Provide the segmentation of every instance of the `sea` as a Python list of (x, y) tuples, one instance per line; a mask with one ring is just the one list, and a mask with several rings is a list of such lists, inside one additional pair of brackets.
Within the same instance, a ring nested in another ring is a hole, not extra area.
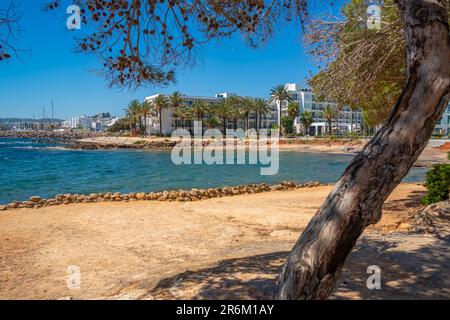
[[(172, 162), (170, 151), (134, 149), (102, 150), (70, 150), (58, 142), (29, 139), (0, 139), (0, 204), (5, 204), (15, 200), (23, 201), (32, 196), (51, 198), (58, 194), (70, 193), (75, 194), (84, 194), (114, 192), (128, 193), (133, 192), (155, 192), (165, 190), (220, 187), (254, 183), (276, 184), (284, 180), (289, 180), (299, 183), (314, 181), (325, 183), (336, 182), (352, 159), (352, 155), (318, 154), (289, 151), (280, 151), (278, 173), (274, 175), (261, 175), (261, 164), (223, 165), (196, 164), (190, 165), (177, 165)], [(426, 168), (413, 168), (404, 180), (406, 182), (420, 182), (425, 180)]]

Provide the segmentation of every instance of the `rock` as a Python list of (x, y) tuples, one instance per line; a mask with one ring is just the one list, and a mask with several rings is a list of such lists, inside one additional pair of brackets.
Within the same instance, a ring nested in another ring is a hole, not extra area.
[(34, 203), (37, 203), (41, 201), (41, 198), (38, 196), (31, 196), (29, 200)]
[(283, 185), (279, 184), (277, 185), (273, 185), (271, 188), (271, 190), (275, 190), (277, 191), (282, 190), (284, 189)]
[(3, 205), (0, 205), (0, 211), (3, 211), (7, 209), (7, 206)]
[(19, 201), (15, 201), (11, 203), (8, 205), (10, 208), (18, 208), (20, 204), (20, 203)]
[(145, 200), (146, 196), (146, 194), (144, 193), (137, 193), (136, 195), (136, 199), (139, 200)]

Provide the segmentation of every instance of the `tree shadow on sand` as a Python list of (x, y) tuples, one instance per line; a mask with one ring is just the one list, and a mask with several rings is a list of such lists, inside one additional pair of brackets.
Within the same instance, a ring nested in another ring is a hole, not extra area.
[[(389, 234), (385, 236), (377, 235), (375, 240), (372, 236), (365, 236), (360, 239), (346, 262), (340, 279), (330, 299), (450, 299), (450, 277), (448, 273), (450, 266), (449, 238), (439, 239), (422, 235), (400, 234)], [(189, 271), (161, 280), (155, 288), (149, 294), (156, 299), (271, 299), (274, 291), (277, 276), (280, 272), (289, 252), (274, 252), (270, 253), (220, 261), (214, 266), (195, 271)], [(371, 265), (378, 265), (381, 269), (381, 290), (369, 290), (365, 284), (369, 275), (366, 268)]]

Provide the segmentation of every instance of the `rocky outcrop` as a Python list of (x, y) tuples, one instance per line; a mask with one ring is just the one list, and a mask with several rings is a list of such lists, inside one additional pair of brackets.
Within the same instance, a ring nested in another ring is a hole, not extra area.
[(299, 184), (289, 181), (284, 181), (279, 184), (271, 186), (265, 183), (257, 184), (252, 184), (230, 187), (202, 189), (179, 190), (144, 193), (144, 192), (124, 194), (118, 192), (114, 193), (99, 193), (87, 195), (73, 194), (60, 194), (50, 199), (43, 199), (37, 196), (33, 196), (27, 201), (15, 201), (8, 204), (0, 206), (0, 210), (5, 210), (21, 208), (40, 208), (45, 206), (62, 205), (77, 203), (117, 202), (144, 201), (169, 201), (187, 202), (204, 200), (214, 198), (259, 193), (263, 192), (292, 190), (300, 188), (308, 188), (320, 186), (320, 182), (311, 182), (303, 184)]
[(37, 131), (24, 132), (12, 131), (0, 131), (0, 138), (9, 138), (22, 139), (20, 138), (47, 140), (45, 139), (64, 141), (70, 141), (78, 139), (96, 137), (105, 135), (105, 133), (85, 132), (69, 132)]
[(137, 141), (140, 143), (132, 143), (100, 142), (80, 141), (76, 141), (66, 146), (71, 149), (78, 150), (97, 150), (120, 149), (146, 149), (169, 148), (173, 148), (177, 143), (169, 140), (144, 141)]

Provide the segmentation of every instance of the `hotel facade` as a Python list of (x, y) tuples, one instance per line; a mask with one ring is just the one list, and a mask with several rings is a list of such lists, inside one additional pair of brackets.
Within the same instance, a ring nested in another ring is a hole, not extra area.
[(435, 135), (447, 136), (450, 137), (450, 104), (449, 104), (444, 112), (443, 116), (441, 118), (435, 128), (433, 132), (434, 136)]
[[(214, 96), (203, 96), (181, 95), (182, 104), (186, 106), (193, 106), (198, 100), (209, 104), (213, 106), (218, 103), (223, 99), (237, 95), (232, 93), (225, 92), (223, 93), (219, 93)], [(174, 110), (170, 107), (162, 110), (161, 114), (162, 132), (164, 135), (170, 134), (176, 129), (182, 126), (181, 120), (176, 118), (174, 115)], [(152, 117), (147, 120), (147, 130), (149, 134), (156, 134), (160, 133), (160, 122), (158, 117)], [(261, 128), (270, 128), (276, 125), (276, 110), (272, 110), (271, 114), (262, 118), (261, 121)], [(171, 95), (160, 94), (156, 94), (145, 98), (145, 102), (152, 103), (158, 96), (162, 95), (169, 99)], [(255, 128), (257, 120), (255, 114), (250, 114), (249, 123), (250, 128)], [(192, 131), (194, 125), (192, 120), (186, 120), (183, 127)], [(237, 123), (237, 128), (244, 128), (244, 119), (239, 119)], [(227, 129), (234, 129), (234, 123), (230, 120), (227, 124)], [(220, 124), (219, 128), (223, 128)]]
[[(338, 115), (332, 122), (332, 133), (341, 135), (351, 132), (362, 133), (362, 113), (360, 109), (352, 109), (346, 106), (338, 108), (337, 103), (322, 101), (318, 101), (312, 91), (306, 88), (301, 88), (297, 83), (286, 83), (285, 87), (293, 102), (299, 103), (299, 112), (294, 121), (294, 129), (296, 133), (303, 133), (304, 130), (300, 121), (301, 114), (306, 111), (312, 115), (313, 119), (313, 123), (306, 131), (309, 136), (321, 136), (329, 134), (329, 125), (323, 115), (323, 111), (329, 106), (339, 110)], [(281, 117), (287, 114), (288, 103), (271, 102), (269, 105), (272, 113), (261, 120), (261, 128), (269, 128), (280, 125), (279, 112), (281, 107)], [(191, 106), (197, 101), (203, 101), (212, 104), (217, 103), (222, 99), (237, 95), (231, 93), (226, 92), (219, 93), (214, 96), (205, 96), (181, 95), (183, 105)], [(175, 118), (172, 108), (162, 109), (162, 130), (163, 134), (171, 134), (175, 128), (181, 126), (181, 120)], [(450, 136), (450, 104), (434, 130), (435, 135)], [(148, 119), (147, 128), (149, 134), (156, 134), (160, 132), (158, 117), (153, 117)], [(255, 128), (257, 119), (255, 115), (250, 115), (249, 124), (251, 128)], [(150, 103), (156, 99), (160, 94), (156, 94), (145, 98), (145, 101)], [(192, 129), (193, 121), (189, 121), (184, 122), (187, 129)], [(238, 128), (244, 128), (244, 120), (238, 120)], [(227, 127), (231, 129), (235, 126), (230, 120)], [(170, 95), (163, 95), (168, 98)]]
[[(328, 133), (328, 124), (322, 113), (328, 105), (329, 106), (336, 110), (340, 110), (337, 116), (332, 122), (332, 128), (333, 134), (337, 133), (342, 134), (350, 132), (359, 132), (361, 129), (362, 115), (359, 109), (353, 110), (348, 107), (343, 107), (338, 109), (337, 103), (318, 101), (310, 89), (301, 88), (297, 83), (286, 83), (285, 87), (289, 94), (293, 102), (299, 103), (299, 112), (294, 121), (294, 128), (297, 133), (304, 132), (300, 121), (300, 117), (303, 112), (309, 112), (312, 116), (314, 121), (308, 129), (306, 134), (313, 136), (321, 136)], [(281, 114), (282, 116), (287, 115), (288, 102), (284, 102), (281, 106)], [(276, 105), (277, 111), (280, 106), (278, 102), (272, 102)], [(278, 112), (277, 114), (277, 121), (278, 119)]]

